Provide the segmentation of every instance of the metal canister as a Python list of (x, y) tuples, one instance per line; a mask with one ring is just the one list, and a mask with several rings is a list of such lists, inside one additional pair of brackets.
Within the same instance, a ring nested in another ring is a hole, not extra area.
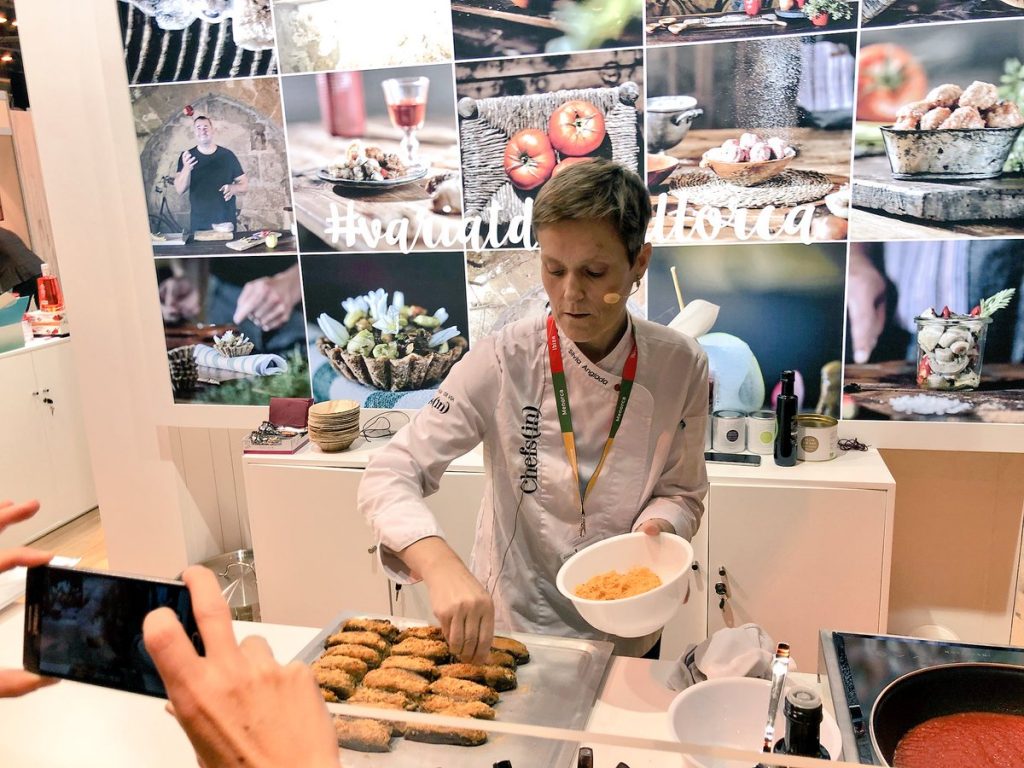
[(718, 452), (733, 453), (739, 453), (744, 450), (746, 443), (746, 415), (743, 411), (729, 410), (714, 411), (713, 450)]
[(771, 455), (774, 449), (774, 445), (777, 428), (777, 418), (775, 412), (771, 410), (759, 410), (750, 414), (747, 418), (747, 450), (753, 453), (764, 455)]
[(796, 417), (797, 459), (801, 461), (825, 461), (833, 459), (838, 455), (838, 420), (830, 416), (814, 414), (803, 414)]

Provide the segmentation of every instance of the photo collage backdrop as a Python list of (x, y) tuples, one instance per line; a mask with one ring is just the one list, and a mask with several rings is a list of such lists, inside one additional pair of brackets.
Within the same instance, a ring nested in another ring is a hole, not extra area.
[(697, 337), (708, 353), (717, 409), (773, 407), (781, 370), (796, 369), (802, 409), (849, 419), (1024, 422), (1024, 117), (1024, 8), (1019, 0), (686, 0), (393, 0), (385, 9), (344, 0), (113, 0), (118, 6), (175, 403), (264, 404), (274, 395), (353, 400), (372, 408), (420, 408), (472, 343), (510, 322), (547, 309), (529, 225), (534, 198), (549, 178), (574, 163), (605, 156), (645, 178), (654, 214), (648, 234), (655, 254), (640, 291), (629, 298), (629, 311)]

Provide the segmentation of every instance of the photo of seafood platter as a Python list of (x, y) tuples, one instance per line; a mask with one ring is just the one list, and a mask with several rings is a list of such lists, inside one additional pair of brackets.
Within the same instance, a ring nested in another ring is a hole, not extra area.
[[(506, 734), (489, 734), (476, 725), (489, 720), (570, 728), (582, 727), (595, 700), (597, 691), (611, 654), (611, 643), (528, 635), (495, 636), (488, 660), (482, 665), (462, 663), (452, 657), (440, 627), (409, 619), (344, 613), (302, 650), (296, 659), (311, 666), (325, 700), (331, 710), (345, 765), (406, 767), (428, 764), (451, 766), (490, 765), (502, 759), (525, 765), (568, 765), (577, 745)], [(467, 719), (464, 729), (344, 715), (346, 704), (388, 710), (438, 714)]]
[(303, 252), (334, 251), (407, 251), (428, 249), (427, 242), (456, 242), (462, 227), (461, 185), (450, 65), (426, 65), (415, 67), (302, 75), (286, 78), (282, 83), (292, 176), (295, 217), (298, 224), (300, 248)]
[[(694, 231), (711, 232), (703, 238), (724, 242), (746, 241), (750, 238), (807, 241), (845, 240), (849, 200), (849, 164), (854, 35), (728, 43), (707, 46), (711, 55), (692, 46), (660, 47), (649, 50), (646, 178), (655, 215), (649, 237), (676, 241)], [(717, 227), (707, 224), (711, 221), (724, 223)]]
[[(1018, 59), (997, 55), (1001, 49), (1016, 57), (1024, 40), (1024, 21), (1002, 23), (981, 38), (977, 23), (958, 31), (957, 44), (965, 48), (990, 43), (992, 50), (980, 61), (960, 59), (924, 66), (933, 44), (919, 27), (879, 33), (865, 33), (863, 39), (872, 41), (861, 50), (856, 155), (852, 191), (851, 235), (855, 240), (945, 238), (952, 234), (984, 237), (1021, 235), (1024, 218), (1024, 128), (1022, 76)], [(969, 78), (958, 74), (963, 69), (982, 75)]]

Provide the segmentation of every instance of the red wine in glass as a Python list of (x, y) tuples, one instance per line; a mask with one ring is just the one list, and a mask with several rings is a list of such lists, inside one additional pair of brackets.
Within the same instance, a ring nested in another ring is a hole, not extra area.
[(394, 126), (404, 129), (410, 128), (418, 129), (423, 126), (426, 113), (426, 100), (404, 99), (399, 102), (387, 105), (390, 118)]
[(404, 135), (400, 145), (403, 162), (409, 165), (417, 165), (417, 155), (419, 144), (414, 133), (424, 125), (429, 79), (425, 77), (388, 78), (381, 83), (391, 122), (403, 131)]

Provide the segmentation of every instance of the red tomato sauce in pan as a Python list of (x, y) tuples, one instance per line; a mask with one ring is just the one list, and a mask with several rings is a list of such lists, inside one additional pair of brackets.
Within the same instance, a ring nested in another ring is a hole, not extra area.
[(916, 726), (906, 733), (897, 746), (893, 761), (894, 768), (1002, 768), (1024, 768), (1024, 716), (993, 713), (972, 712), (936, 717)]

